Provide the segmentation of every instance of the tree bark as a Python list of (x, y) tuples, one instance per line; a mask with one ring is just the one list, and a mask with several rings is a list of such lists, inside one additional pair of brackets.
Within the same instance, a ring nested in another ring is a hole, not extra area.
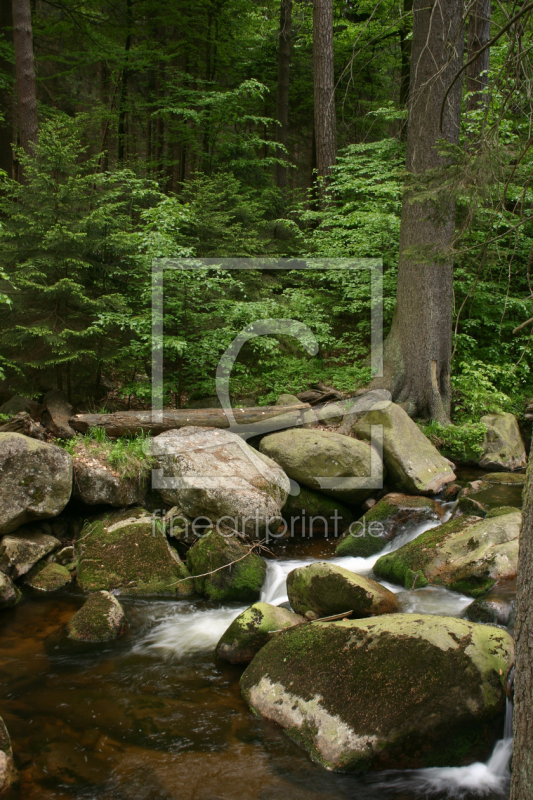
[[(12, 149), (13, 133), (12, 104), (12, 90), (7, 87), (0, 89), (0, 110), (4, 118), (0, 123), (0, 169), (4, 170), (11, 179), (13, 168), (13, 153)], [(0, 29), (5, 42), (12, 42), (13, 38), (12, 28), (13, 24), (12, 17), (12, 0), (0, 0)], [(7, 75), (12, 76), (12, 65), (6, 58), (0, 58), (0, 67)]]
[[(445, 423), (449, 420), (451, 397), (450, 375), (453, 297), (453, 261), (446, 253), (452, 244), (455, 225), (455, 203), (450, 201), (444, 209), (437, 210), (430, 202), (414, 202), (405, 191), (402, 208), (399, 264), (396, 303), (391, 330), (385, 344), (384, 359), (384, 377), (373, 382), (373, 386), (389, 388), (396, 402), (405, 403), (408, 413), (432, 418)], [(438, 154), (435, 148), (437, 141), (443, 138), (458, 145), (461, 104), (461, 84), (458, 80), (447, 98), (444, 112), (442, 133), (440, 127), (441, 106), (447, 89), (463, 62), (464, 31), (461, 26), (464, 8), (464, 0), (442, 0), (428, 4), (425, 0), (415, 0), (414, 6), (408, 130), (407, 137), (407, 171), (414, 176), (423, 176), (427, 171), (445, 166), (447, 160)]]
[[(403, 20), (399, 30), (401, 59), (400, 99), (400, 106), (404, 109), (408, 109), (410, 76), (411, 48), (411, 40), (409, 34), (411, 30), (411, 20), (406, 17), (413, 10), (413, 0), (404, 0), (403, 7), (403, 15), (407, 18)], [(402, 140), (405, 140), (407, 135), (407, 120), (403, 120), (400, 133)]]
[[(468, 19), (468, 31), (467, 60), (473, 58), (490, 39), (491, 17), (491, 7), (490, 0), (476, 0)], [(469, 95), (466, 99), (466, 109), (467, 113), (479, 107), (483, 99), (483, 91), (488, 87), (488, 74), (490, 54), (490, 48), (486, 48), (475, 61), (466, 68), (466, 90)]]
[(523, 517), (519, 549), (515, 627), (515, 671), (514, 694), (513, 731), (514, 736), (510, 800), (524, 800), (531, 797), (533, 784), (533, 596), (532, 592), (533, 580), (533, 448), (530, 454), (524, 493)]
[[(277, 132), (277, 141), (286, 148), (288, 147), (289, 131), (289, 100), (290, 78), (292, 8), (292, 0), (281, 0), (278, 60), (277, 107), (277, 118), (280, 125)], [(277, 163), (276, 168), (276, 179), (278, 187), (282, 189), (286, 187), (288, 181), (287, 168)]]
[(313, 0), (313, 63), (314, 85), (314, 112), (317, 170), (319, 179), (326, 185), (336, 160), (336, 121), (334, 67), (333, 38), (333, 0)]
[(117, 158), (119, 165), (123, 162), (126, 150), (126, 123), (127, 103), (129, 72), (129, 52), (131, 47), (132, 5), (132, 0), (126, 0), (126, 12), (128, 31), (125, 42), (124, 57), (124, 64), (121, 77), (119, 107), (117, 138)]
[[(20, 145), (28, 155), (33, 155), (33, 146), (37, 143), (38, 135), (38, 122), (32, 27), (31, 7), (30, 0), (12, 0), (13, 33), (15, 56), (17, 102), (19, 137)], [(23, 182), (22, 172), (19, 171), (19, 180)]]

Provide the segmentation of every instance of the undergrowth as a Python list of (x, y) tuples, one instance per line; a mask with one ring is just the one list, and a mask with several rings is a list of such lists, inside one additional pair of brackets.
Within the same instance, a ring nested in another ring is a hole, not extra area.
[(113, 469), (122, 478), (142, 477), (151, 468), (153, 460), (148, 447), (150, 437), (143, 433), (130, 437), (125, 436), (114, 439), (108, 437), (104, 428), (92, 428), (84, 435), (80, 434), (69, 440), (61, 440), (57, 442), (74, 457), (80, 457), (87, 456), (96, 458)]
[(421, 430), (436, 447), (452, 460), (463, 462), (477, 462), (483, 453), (483, 443), (487, 427), (481, 423), (467, 422), (461, 425), (451, 425), (445, 426), (437, 422), (433, 421), (427, 424), (419, 423)]

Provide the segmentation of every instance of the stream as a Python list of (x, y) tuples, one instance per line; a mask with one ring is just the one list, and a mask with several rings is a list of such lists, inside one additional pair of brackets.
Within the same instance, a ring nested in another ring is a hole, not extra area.
[[(508, 735), (497, 743), (489, 761), (464, 767), (385, 772), (362, 777), (328, 772), (316, 764), (275, 725), (254, 718), (239, 695), (241, 668), (215, 660), (214, 647), (223, 632), (244, 607), (230, 604), (221, 608), (204, 600), (190, 601), (122, 599), (131, 628), (122, 639), (91, 654), (66, 652), (57, 642), (57, 633), (84, 601), (82, 594), (72, 590), (52, 599), (27, 599), (2, 615), (0, 623), (0, 709), (11, 736), (21, 780), (20, 800), (279, 800), (414, 800), (418, 798), (505, 798), (508, 792), (511, 740)], [(287, 600), (286, 575), (295, 567), (317, 560), (330, 560), (362, 575), (372, 575), (372, 567), (380, 554), (367, 558), (335, 558), (335, 540), (298, 539), (274, 545), (278, 560), (269, 559), (261, 600), (277, 605)], [(408, 592), (385, 582), (397, 595), (403, 611), (460, 616), (472, 599), (434, 586)], [(395, 549), (438, 523), (425, 523), (396, 538), (386, 549)], [(517, 497), (509, 495), (516, 487), (506, 487), (505, 504), (520, 505)], [(503, 504), (499, 495), (494, 505)]]

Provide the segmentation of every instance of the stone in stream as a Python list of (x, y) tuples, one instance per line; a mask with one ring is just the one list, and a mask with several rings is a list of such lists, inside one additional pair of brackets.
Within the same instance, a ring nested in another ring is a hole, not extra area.
[(122, 476), (105, 461), (105, 456), (94, 452), (88, 453), (81, 443), (73, 460), (73, 497), (88, 505), (109, 505), (122, 508), (128, 506), (142, 504), (147, 494), (149, 482), (148, 475), (142, 474), (135, 476)]
[(336, 556), (368, 557), (382, 550), (385, 545), (399, 534), (414, 526), (426, 521), (439, 519), (439, 506), (432, 499), (421, 496), (413, 496), (396, 493), (390, 493), (377, 502), (374, 506), (363, 515), (358, 522), (351, 525), (348, 533), (339, 543), (336, 549)]
[(527, 474), (523, 473), (495, 472), (493, 473), (488, 473), (483, 475), (481, 479), (483, 481), (490, 484), (524, 486)]
[(487, 512), (486, 506), (465, 492), (462, 492), (452, 507), (452, 517), (454, 518), (465, 514), (478, 516), (482, 518), (486, 516)]
[(139, 508), (105, 515), (86, 524), (79, 535), (76, 546), (78, 557), (77, 581), (85, 592), (118, 589), (122, 595), (182, 597), (193, 592), (193, 584), (186, 567), (174, 549), (169, 544), (161, 528), (146, 509)]
[(224, 535), (211, 528), (192, 546), (187, 555), (187, 563), (194, 580), (194, 586), (197, 592), (212, 601), (222, 602), (229, 601), (252, 602), (258, 599), (266, 573), (266, 564), (260, 556), (250, 551), (250, 547), (243, 543), (232, 533)]
[(66, 625), (67, 638), (76, 642), (89, 643), (102, 643), (118, 639), (127, 629), (127, 623), (124, 611), (118, 600), (110, 593), (106, 591), (100, 591), (91, 594), (84, 604), (73, 616)]
[(272, 637), (278, 631), (306, 622), (305, 618), (285, 608), (273, 606), (267, 603), (259, 602), (251, 606), (243, 612), (232, 622), (219, 641), (215, 651), (218, 658), (233, 663), (249, 663), (259, 651)]
[(50, 563), (44, 560), (37, 563), (24, 577), (24, 585), (29, 588), (38, 593), (47, 593), (54, 592), (66, 587), (72, 581), (72, 576), (70, 572), (66, 567), (56, 563)]
[(27, 522), (56, 516), (63, 510), (71, 496), (72, 484), (72, 460), (70, 455), (60, 447), (36, 440), (19, 433), (0, 433), (0, 473), (2, 477), (0, 484), (0, 534), (10, 533)]
[(337, 565), (326, 562), (315, 562), (308, 566), (296, 568), (287, 576), (287, 591), (290, 604), (297, 614), (306, 615), (314, 619), (352, 611), (353, 618), (392, 613), (399, 610), (396, 595), (375, 581), (357, 574)]
[(335, 538), (348, 527), (353, 520), (353, 515), (350, 509), (339, 501), (324, 494), (302, 486), (298, 495), (289, 495), (287, 500), (282, 510), (282, 515), (287, 524), (287, 533), (292, 536), (295, 532), (312, 539), (316, 535)]
[(214, 522), (221, 520), (225, 525), (252, 536), (261, 535), (266, 529), (270, 520), (280, 520), (282, 507), (288, 497), (290, 482), (282, 469), (273, 461), (247, 445), (237, 434), (226, 430), (191, 426), (165, 432), (153, 439), (153, 454), (161, 475), (158, 479), (162, 485), (159, 491), (165, 503), (180, 506), (190, 518), (202, 517)]
[(61, 542), (56, 538), (43, 532), (39, 526), (29, 526), (19, 530), (15, 533), (3, 537), (0, 541), (0, 571), (8, 575), (14, 580), (26, 574), (36, 563), (61, 547)]
[(0, 717), (0, 795), (10, 796), (9, 791), (18, 783), (19, 779), (18, 773), (15, 767), (10, 737), (4, 722)]
[[(306, 430), (294, 428), (264, 436), (260, 444), (260, 451), (280, 465), (288, 476), (299, 483), (349, 503), (359, 504), (366, 500), (374, 490), (376, 477), (371, 470), (371, 459), (378, 465), (378, 473), (381, 468), (381, 462), (376, 451), (372, 454), (372, 449), (368, 444), (334, 432), (322, 430)], [(342, 486), (338, 479), (351, 479), (350, 484)]]
[(507, 470), (515, 470), (525, 467), (527, 463), (525, 448), (516, 418), (512, 413), (495, 413), (481, 417), (480, 422), (486, 426), (487, 430), (483, 444), (483, 453), (478, 464), (484, 469)]
[(477, 598), (486, 593), (495, 583), (515, 577), (517, 571), (519, 539), (521, 524), (521, 513), (515, 509), (491, 511), (483, 521), (478, 516), (461, 516), (428, 531), (393, 552), (381, 556), (373, 567), (374, 572), (378, 577), (402, 585), (407, 589), (433, 584), (442, 585), (449, 589)]
[(8, 576), (0, 572), (0, 609), (6, 609), (15, 606), (19, 601), (21, 597), (21, 594), (18, 588), (11, 580)]
[(412, 494), (436, 494), (444, 490), (448, 484), (456, 480), (451, 463), (442, 456), (403, 409), (392, 402), (385, 408), (367, 412), (358, 420), (354, 427), (354, 433), (360, 439), (371, 440), (371, 426), (383, 426), (383, 456), (389, 479), (396, 490)]
[(504, 630), (453, 618), (416, 614), (392, 614), (364, 620), (321, 622), (298, 626), (276, 635), (259, 652), (243, 674), (240, 683), (242, 696), (256, 715), (276, 723), (316, 761), (330, 770), (363, 772), (369, 770), (461, 765), (486, 759), (502, 730), (505, 701), (503, 682), (514, 657), (512, 637)]

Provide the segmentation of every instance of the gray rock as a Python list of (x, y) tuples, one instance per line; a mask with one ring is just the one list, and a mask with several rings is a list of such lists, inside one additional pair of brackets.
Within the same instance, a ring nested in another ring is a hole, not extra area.
[(82, 608), (78, 610), (68, 622), (66, 628), (67, 637), (74, 641), (88, 643), (102, 643), (118, 639), (127, 629), (127, 623), (124, 611), (118, 600), (110, 593), (106, 591), (99, 591), (89, 596)]
[(70, 426), (69, 420), (72, 415), (72, 407), (63, 393), (57, 389), (52, 389), (46, 393), (43, 399), (43, 405), (41, 413), (41, 422), (55, 437), (63, 439), (69, 439), (75, 437), (76, 433)]
[(390, 614), (363, 620), (319, 622), (294, 627), (273, 637), (257, 654), (242, 676), (240, 684), (242, 696), (256, 715), (276, 723), (320, 764), (332, 770), (356, 771), (462, 765), (487, 758), (496, 739), (501, 737), (505, 699), (503, 682), (514, 657), (512, 637), (504, 630), (453, 618), (416, 614)]
[(282, 406), (301, 405), (301, 402), (297, 396), (290, 394), (281, 394), (278, 398), (275, 405)]
[(216, 657), (231, 663), (249, 663), (264, 645), (279, 631), (305, 622), (304, 618), (287, 609), (260, 602), (251, 606), (243, 612), (232, 622), (219, 641), (216, 648)]
[(396, 490), (412, 494), (437, 494), (456, 478), (449, 461), (442, 456), (403, 409), (391, 402), (387, 407), (365, 413), (356, 424), (354, 430), (358, 438), (371, 440), (371, 426), (383, 426), (383, 456), (389, 479)]
[(483, 445), (483, 454), (478, 464), (483, 468), (499, 470), (515, 470), (525, 467), (527, 463), (525, 448), (516, 418), (512, 413), (497, 413), (484, 416), (480, 420), (487, 428)]
[(4, 722), (0, 717), (0, 794), (8, 794), (9, 790), (17, 784), (19, 779), (18, 773), (15, 767), (12, 748), (10, 738)]
[(59, 550), (54, 554), (57, 561), (60, 565), (66, 566), (74, 561), (75, 557), (75, 550), (73, 546), (66, 546)]
[(19, 590), (7, 575), (0, 572), (0, 609), (6, 609), (15, 606), (19, 601), (21, 597), (21, 594)]
[(38, 418), (40, 407), (36, 401), (19, 395), (15, 395), (0, 406), (0, 414), (14, 416), (22, 412), (26, 412), (33, 418)]
[[(291, 478), (299, 483), (349, 503), (362, 503), (374, 490), (377, 482), (383, 479), (382, 466), (379, 456), (367, 443), (331, 431), (317, 430), (291, 429), (265, 436), (260, 442), (260, 452), (278, 463)], [(375, 467), (372, 475), (372, 461)]]
[(38, 528), (28, 528), (6, 536), (0, 540), (0, 571), (8, 575), (14, 580), (24, 575), (39, 561), (56, 550), (61, 546), (61, 542), (54, 537), (43, 532)]
[(147, 476), (141, 475), (137, 477), (123, 477), (92, 453), (74, 457), (73, 462), (74, 477), (73, 482), (73, 496), (88, 505), (109, 505), (120, 508), (132, 505), (142, 505), (148, 489), (149, 480)]
[(0, 534), (10, 533), (27, 522), (57, 516), (64, 508), (71, 496), (72, 484), (72, 460), (69, 454), (62, 448), (33, 439), (19, 433), (0, 433)]
[(163, 485), (159, 490), (164, 501), (170, 504), (180, 506), (190, 518), (204, 517), (213, 522), (221, 520), (227, 526), (254, 536), (262, 535), (269, 521), (281, 518), (281, 509), (287, 498), (290, 484), (288, 478), (278, 465), (246, 444), (238, 435), (226, 430), (191, 426), (169, 431), (153, 438), (153, 454), (158, 467), (164, 472)]

